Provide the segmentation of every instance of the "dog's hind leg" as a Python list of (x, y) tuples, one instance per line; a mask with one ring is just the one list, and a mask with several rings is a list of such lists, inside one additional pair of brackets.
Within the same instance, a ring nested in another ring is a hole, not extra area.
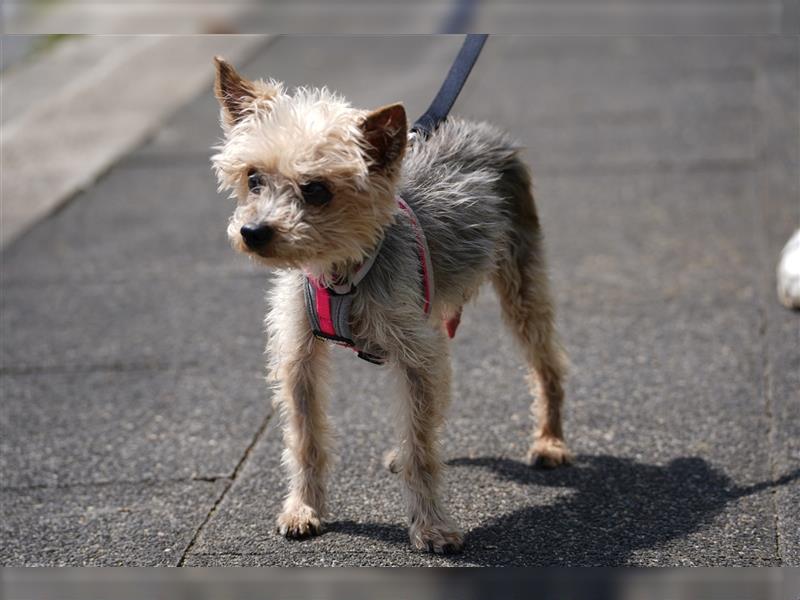
[(520, 162), (506, 172), (502, 181), (503, 192), (510, 202), (513, 221), (508, 237), (502, 244), (498, 254), (497, 268), (493, 276), (493, 282), (501, 303), (504, 319), (520, 344), (530, 369), (530, 383), (535, 399), (532, 407), (537, 423), (528, 457), (530, 464), (541, 467), (550, 468), (570, 462), (571, 456), (565, 444), (562, 425), (563, 381), (566, 369), (566, 359), (555, 329), (555, 312), (550, 293), (543, 252), (541, 231), (531, 191), (529, 174)]

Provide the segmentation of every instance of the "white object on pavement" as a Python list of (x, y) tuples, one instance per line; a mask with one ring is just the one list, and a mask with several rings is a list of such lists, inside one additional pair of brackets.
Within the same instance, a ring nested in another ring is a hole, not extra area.
[(779, 300), (782, 304), (788, 308), (800, 309), (800, 229), (797, 229), (784, 248), (781, 255), (777, 270), (777, 277), (778, 283), (777, 287)]

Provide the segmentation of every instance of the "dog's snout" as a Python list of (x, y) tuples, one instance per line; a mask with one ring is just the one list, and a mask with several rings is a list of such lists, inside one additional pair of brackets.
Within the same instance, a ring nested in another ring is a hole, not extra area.
[(261, 223), (249, 223), (241, 227), (240, 232), (245, 243), (250, 249), (255, 250), (263, 248), (269, 242), (273, 236), (274, 232), (273, 228), (268, 225)]

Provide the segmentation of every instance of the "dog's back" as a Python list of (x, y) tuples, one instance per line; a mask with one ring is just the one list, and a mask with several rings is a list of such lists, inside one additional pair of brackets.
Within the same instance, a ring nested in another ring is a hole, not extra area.
[(527, 168), (518, 157), (520, 147), (503, 131), (491, 125), (449, 118), (429, 138), (412, 142), (404, 161), (399, 188), (401, 194), (416, 212), (428, 239), (438, 291), (448, 297), (468, 296), (494, 268), (498, 258), (509, 246), (523, 243), (529, 235), (538, 235), (538, 222), (531, 192), (531, 181)]

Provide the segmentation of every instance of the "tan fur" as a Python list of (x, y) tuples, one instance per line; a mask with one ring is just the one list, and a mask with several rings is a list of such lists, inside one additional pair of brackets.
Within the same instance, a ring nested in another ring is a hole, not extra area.
[[(250, 255), (271, 267), (302, 267), (325, 281), (336, 271), (345, 272), (348, 266), (361, 262), (378, 243), (382, 230), (392, 221), (395, 210), (393, 187), (397, 174), (395, 166), (402, 156), (402, 150), (392, 157), (392, 164), (371, 174), (363, 149), (365, 142), (361, 127), (370, 114), (356, 109), (328, 90), (299, 89), (290, 97), (277, 82), (251, 82), (245, 85), (225, 70), (219, 70), (216, 87), (222, 103), (222, 121), (226, 136), (212, 162), (222, 189), (230, 190), (238, 205), (229, 222), (228, 235), (235, 250), (247, 252), (239, 231), (243, 225), (255, 221), (275, 224), (278, 233), (267, 255)], [(336, 210), (320, 210), (298, 204), (299, 186), (313, 178), (322, 178), (333, 190)], [(247, 176), (253, 168), (267, 177), (267, 192), (256, 199), (247, 193)], [(236, 96), (240, 115), (232, 124), (225, 100), (243, 89), (255, 89), (253, 98)], [(237, 81), (233, 92), (222, 89), (226, 81)]]
[(493, 282), (501, 303), (504, 318), (521, 346), (530, 369), (529, 377), (535, 400), (532, 408), (537, 424), (528, 457), (529, 463), (548, 468), (571, 462), (571, 455), (564, 442), (561, 411), (564, 395), (562, 384), (566, 369), (566, 358), (554, 328), (555, 314), (549, 290), (548, 277), (544, 267), (540, 227), (531, 190), (529, 177), (526, 171), (519, 176), (520, 184), (512, 193), (517, 202), (516, 228), (511, 234), (506, 246), (501, 252)]
[(402, 404), (402, 445), (394, 464), (406, 484), (404, 489), (410, 517), (410, 536), (412, 545), (419, 550), (447, 553), (459, 550), (463, 544), (463, 535), (449, 516), (440, 499), (439, 482), (442, 468), (438, 440), (444, 416), (450, 397), (450, 365), (448, 345), (443, 332), (430, 332), (430, 353), (423, 368), (407, 365), (401, 367), (401, 380), (403, 387)]
[(327, 515), (324, 483), (329, 464), (330, 433), (325, 410), (328, 394), (325, 384), (329, 377), (328, 349), (326, 345), (312, 336), (305, 322), (303, 307), (297, 303), (300, 295), (293, 293), (301, 282), (294, 273), (284, 272), (278, 276), (284, 279), (285, 285), (276, 286), (272, 304), (273, 308), (267, 315), (267, 328), (269, 332), (269, 354), (272, 360), (270, 378), (277, 385), (275, 401), (281, 414), (285, 446), (283, 461), (289, 473), (289, 493), (278, 521), (279, 532), (288, 537), (302, 537), (322, 532), (322, 519)]

